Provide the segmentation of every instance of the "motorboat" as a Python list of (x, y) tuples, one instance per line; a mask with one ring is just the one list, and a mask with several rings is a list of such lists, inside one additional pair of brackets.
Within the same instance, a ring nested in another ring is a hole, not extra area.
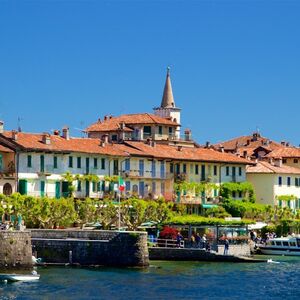
[(0, 281), (10, 282), (23, 281), (35, 281), (40, 279), (40, 275), (38, 274), (35, 271), (31, 273), (33, 274), (4, 274), (6, 273), (0, 274)]
[(300, 237), (298, 236), (290, 236), (286, 237), (274, 238), (269, 239), (266, 243), (258, 244), (257, 246), (260, 251), (262, 254), (273, 255), (279, 255), (296, 256), (300, 256)]

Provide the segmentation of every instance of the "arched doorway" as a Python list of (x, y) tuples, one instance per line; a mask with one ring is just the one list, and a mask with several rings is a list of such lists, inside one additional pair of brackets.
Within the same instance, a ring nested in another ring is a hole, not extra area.
[(7, 183), (6, 182), (3, 188), (3, 194), (8, 196), (9, 195), (13, 194), (12, 193), (12, 188), (11, 184)]

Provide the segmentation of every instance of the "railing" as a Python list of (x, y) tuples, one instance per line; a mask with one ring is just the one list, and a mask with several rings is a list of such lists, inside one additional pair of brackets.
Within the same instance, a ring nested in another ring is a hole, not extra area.
[(0, 176), (13, 177), (17, 176), (16, 175), (15, 172), (15, 169), (13, 168), (8, 168), (4, 169), (1, 169), (0, 172)]
[(150, 236), (149, 238), (148, 236), (148, 242), (149, 242), (151, 246), (163, 248), (183, 248), (185, 247), (185, 243), (184, 240), (181, 240), (178, 244), (177, 240), (171, 239), (164, 239), (154, 238)]

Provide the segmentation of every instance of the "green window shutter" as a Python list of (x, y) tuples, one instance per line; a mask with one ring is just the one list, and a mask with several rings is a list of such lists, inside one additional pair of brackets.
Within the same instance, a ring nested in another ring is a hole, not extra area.
[(45, 196), (45, 181), (41, 181), (40, 184), (40, 196), (43, 197)]
[(44, 172), (45, 168), (44, 167), (44, 155), (41, 155), (40, 158), (40, 171), (43, 172)]
[(60, 185), (61, 185), (59, 181), (58, 180), (55, 184), (55, 198), (59, 199), (61, 196), (60, 189)]
[(71, 156), (69, 156), (69, 168), (73, 168), (73, 157)]
[(96, 158), (94, 158), (94, 167), (95, 169), (98, 168), (98, 159)]
[(27, 157), (27, 167), (31, 168), (32, 166), (32, 157), (33, 156), (29, 155)]
[(81, 157), (77, 157), (77, 168), (81, 168)]
[(77, 191), (80, 192), (81, 192), (81, 182), (82, 181), (78, 180), (77, 185)]
[(101, 190), (101, 182), (99, 182), (101, 181), (97, 182), (97, 191), (100, 192)]
[(53, 161), (53, 167), (56, 169), (58, 167), (57, 160), (57, 156), (54, 156)]
[(98, 191), (96, 189), (96, 182), (92, 182), (92, 188), (93, 192), (94, 192)]
[(4, 170), (3, 169), (3, 159), (1, 153), (0, 155), (0, 171)]
[(105, 181), (102, 181), (101, 184), (101, 189), (104, 193), (105, 189)]
[(27, 195), (27, 180), (22, 179), (20, 180), (19, 181), (19, 193), (22, 195)]

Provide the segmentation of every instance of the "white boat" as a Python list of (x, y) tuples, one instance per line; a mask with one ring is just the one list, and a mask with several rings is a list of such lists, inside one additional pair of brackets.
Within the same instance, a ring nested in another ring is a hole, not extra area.
[(276, 238), (269, 239), (266, 243), (257, 245), (262, 254), (273, 255), (277, 255), (296, 256), (300, 256), (300, 237), (290, 236), (286, 237)]
[(39, 274), (0, 274), (0, 280), (3, 281), (9, 281), (13, 282), (20, 281), (34, 281), (39, 280), (40, 276)]

